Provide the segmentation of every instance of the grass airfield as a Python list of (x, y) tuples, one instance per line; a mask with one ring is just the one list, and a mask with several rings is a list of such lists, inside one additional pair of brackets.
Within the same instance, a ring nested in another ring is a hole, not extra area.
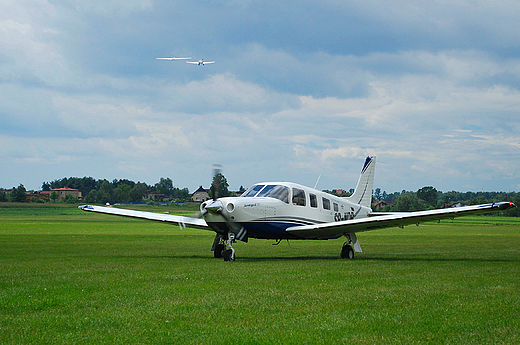
[[(212, 232), (179, 228), (171, 225), (83, 212), (69, 205), (22, 205), (0, 204), (0, 344), (9, 344), (390, 344), (394, 343), (417, 344), (520, 344), (520, 219), (500, 217), (466, 217), (448, 221), (375, 231), (357, 234), (365, 253), (357, 254), (355, 260), (339, 259), (343, 239), (324, 241), (283, 241), (276, 247), (269, 241), (252, 239), (247, 243), (236, 243), (237, 262), (227, 262), (214, 258), (210, 249), (214, 236)], [(192, 212), (165, 207), (139, 207), (139, 209), (188, 214)]]

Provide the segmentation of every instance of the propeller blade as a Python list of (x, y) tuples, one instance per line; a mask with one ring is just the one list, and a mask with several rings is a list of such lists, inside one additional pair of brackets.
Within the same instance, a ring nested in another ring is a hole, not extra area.
[(221, 165), (219, 164), (214, 164), (213, 169), (213, 173), (212, 192), (212, 197), (213, 201), (217, 200), (219, 195), (218, 194), (219, 191), (221, 186), (220, 187), (221, 181), (220, 181)]

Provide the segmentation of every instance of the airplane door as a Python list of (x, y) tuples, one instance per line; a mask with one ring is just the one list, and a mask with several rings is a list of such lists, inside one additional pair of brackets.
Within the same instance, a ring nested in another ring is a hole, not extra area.
[(264, 219), (266, 219), (266, 220), (274, 218), (276, 215), (276, 208), (274, 207), (267, 206), (265, 207), (264, 208)]

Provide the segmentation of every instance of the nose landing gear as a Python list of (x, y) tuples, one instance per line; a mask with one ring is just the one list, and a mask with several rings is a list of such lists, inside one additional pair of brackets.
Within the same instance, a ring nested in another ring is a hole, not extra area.
[(217, 234), (214, 241), (212, 249), (214, 252), (214, 258), (224, 258), (224, 261), (235, 261), (235, 250), (232, 245), (235, 241), (235, 234), (232, 232), (228, 232), (228, 239), (225, 241), (222, 235)]
[(223, 253), (224, 261), (235, 261), (235, 250), (232, 245), (233, 242), (235, 242), (235, 235), (233, 232), (229, 232), (228, 234), (227, 247), (230, 249), (225, 250)]

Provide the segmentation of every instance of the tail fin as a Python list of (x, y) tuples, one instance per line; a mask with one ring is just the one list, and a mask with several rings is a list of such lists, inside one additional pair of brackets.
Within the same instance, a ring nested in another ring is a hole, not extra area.
[(353, 195), (349, 197), (350, 201), (370, 208), (372, 200), (372, 193), (374, 177), (376, 157), (375, 156), (369, 157), (371, 156), (367, 157), (365, 162), (357, 185)]

